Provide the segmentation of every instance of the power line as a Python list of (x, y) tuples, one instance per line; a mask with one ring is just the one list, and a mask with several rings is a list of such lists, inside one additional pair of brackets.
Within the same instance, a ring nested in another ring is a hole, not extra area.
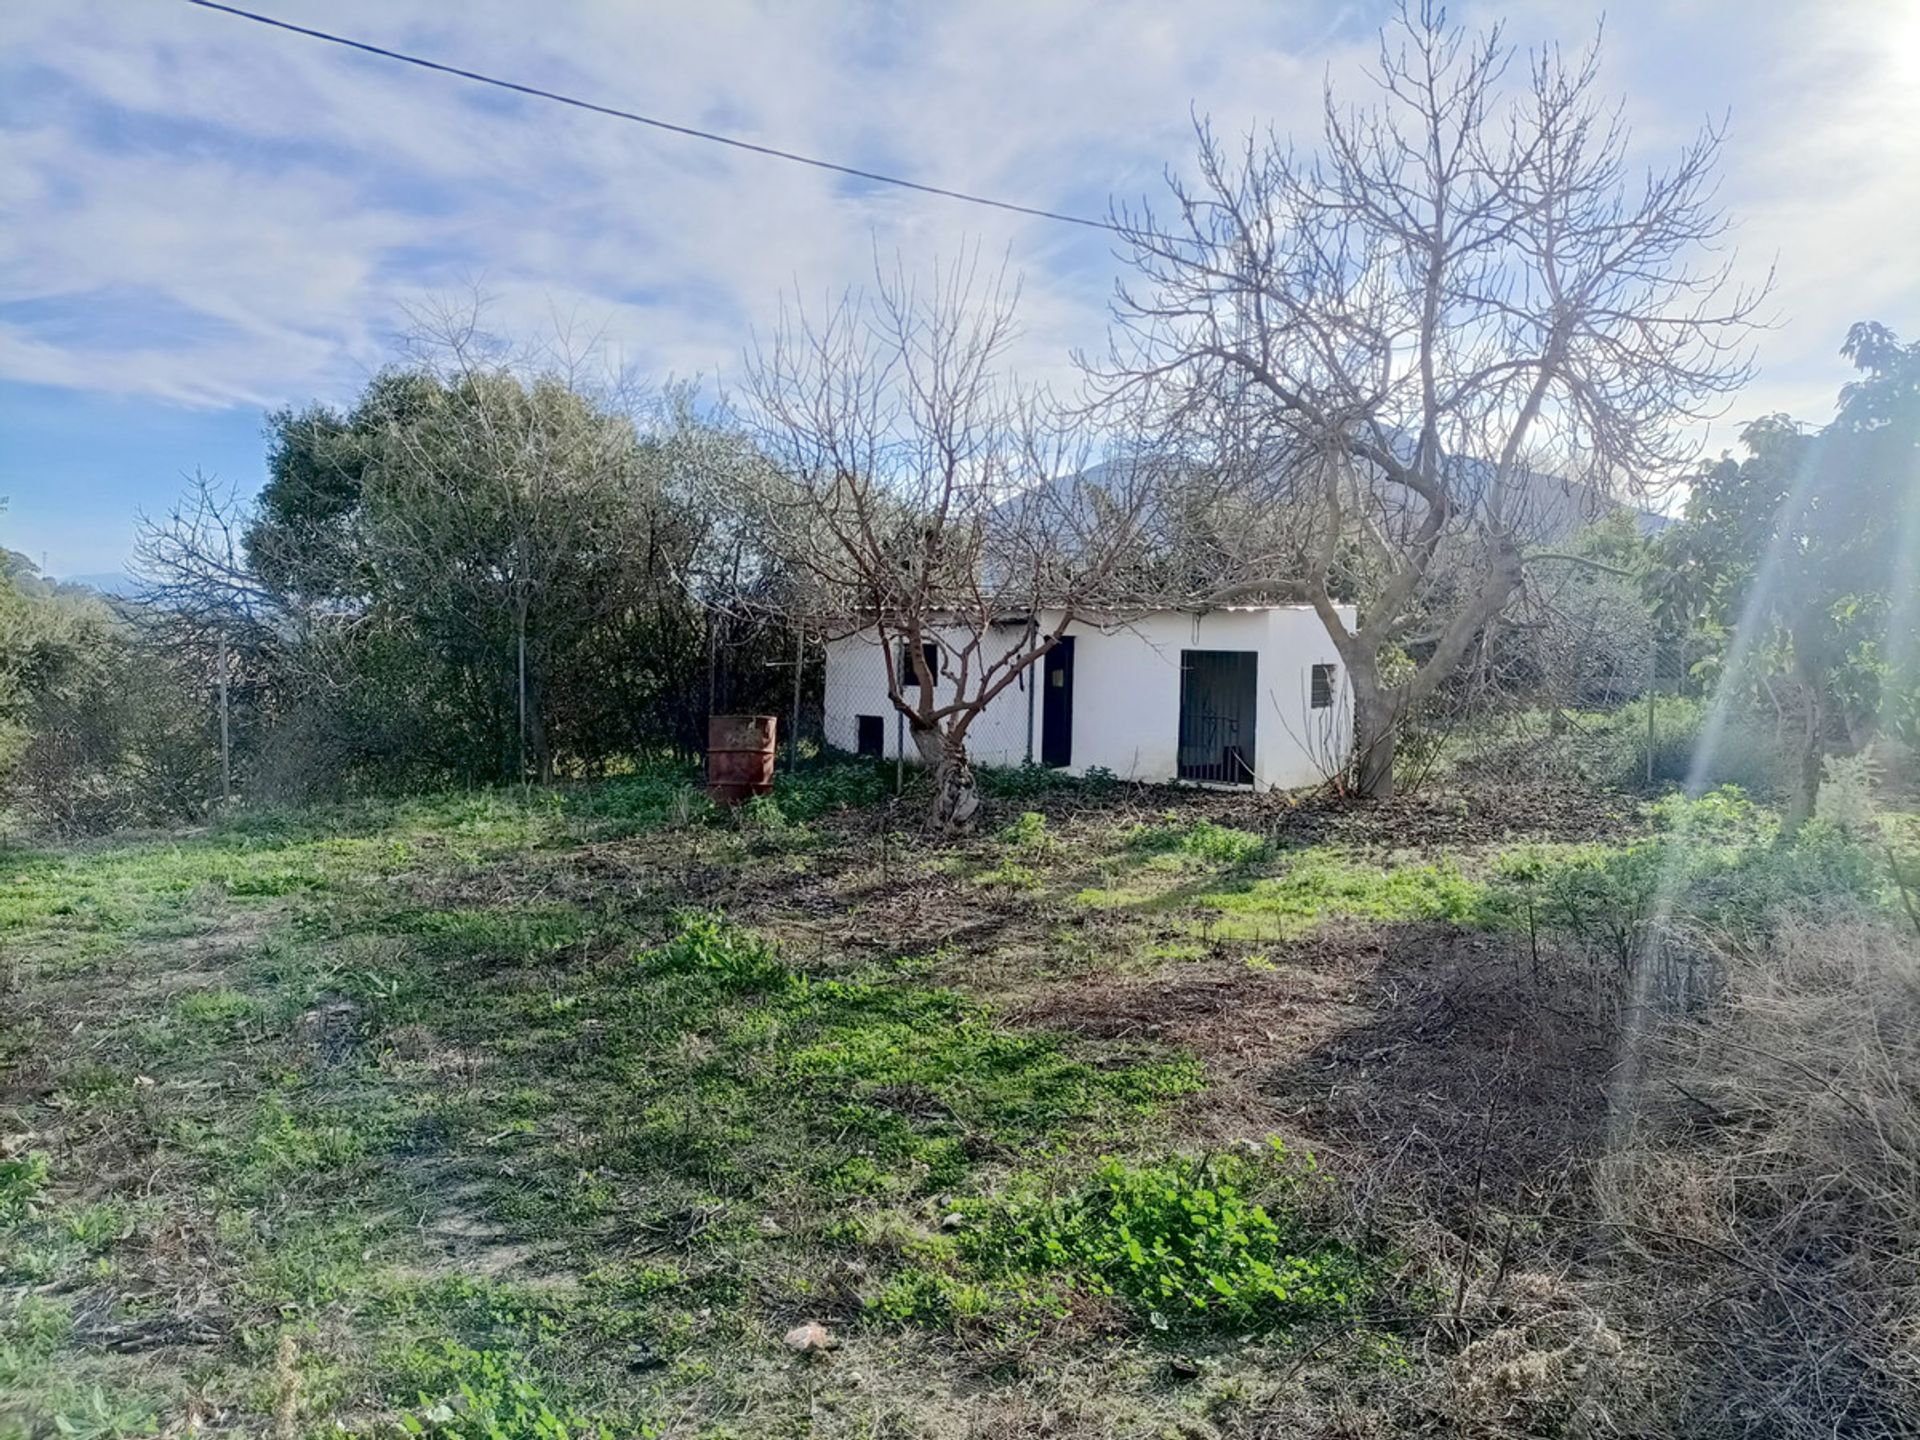
[(707, 142), (865, 180), (1022, 215), (1122, 234), (1126, 231), (1111, 222), (1005, 201), (859, 168), (676, 123), (490, 75), (297, 24), (213, 0), (185, 0), (190, 5), (419, 68)]

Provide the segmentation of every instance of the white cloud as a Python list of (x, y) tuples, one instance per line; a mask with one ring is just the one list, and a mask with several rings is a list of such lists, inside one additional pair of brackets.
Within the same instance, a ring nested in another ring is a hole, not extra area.
[[(208, 405), (259, 404), (348, 391), (386, 351), (408, 300), (477, 274), (512, 325), (597, 311), (629, 358), (656, 371), (726, 371), (786, 288), (816, 295), (868, 277), (875, 251), (919, 261), (974, 238), (1026, 276), (1026, 368), (1061, 374), (1068, 346), (1099, 344), (1114, 266), (1102, 236), (890, 190), (487, 91), (186, 7), (105, 0), (15, 0), (1, 15), (0, 376)], [(272, 0), (272, 13), (752, 139), (1036, 204), (1098, 210), (1106, 197), (1156, 193), (1162, 165), (1186, 158), (1190, 102), (1234, 128), (1261, 120), (1310, 136), (1325, 69), (1347, 76), (1370, 51), (1375, 12), (1301, 4), (993, 0), (937, 8), (714, 3), (641, 7), (613, 0), (529, 9), (506, 0), (396, 12), (377, 0)], [(1779, 256), (1782, 328), (1763, 341), (1764, 381), (1741, 412), (1780, 404), (1817, 414), (1840, 378), (1831, 354), (1847, 321), (1872, 314), (1899, 325), (1920, 289), (1895, 235), (1920, 202), (1913, 54), (1920, 44), (1910, 7), (1698, 3), (1612, 12), (1608, 77), (1647, 144), (1672, 145), (1711, 109), (1735, 108), (1725, 187), (1749, 265)], [(1582, 40), (1593, 22), (1588, 5), (1540, 0), (1517, 7), (1516, 38)]]

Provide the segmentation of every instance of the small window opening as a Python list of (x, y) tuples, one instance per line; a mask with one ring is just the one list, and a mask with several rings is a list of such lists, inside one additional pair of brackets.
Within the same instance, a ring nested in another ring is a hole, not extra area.
[(1329, 663), (1316, 663), (1311, 668), (1310, 703), (1313, 709), (1329, 708), (1333, 702), (1336, 665)]
[[(897, 664), (902, 689), (918, 688), (920, 683), (917, 672), (911, 663), (907, 647), (903, 643), (899, 649)], [(937, 680), (939, 673), (939, 651), (936, 642), (923, 642), (922, 651), (928, 673)]]
[(864, 757), (879, 757), (884, 753), (884, 730), (882, 717), (878, 715), (863, 715), (856, 716), (857, 738), (856, 753)]

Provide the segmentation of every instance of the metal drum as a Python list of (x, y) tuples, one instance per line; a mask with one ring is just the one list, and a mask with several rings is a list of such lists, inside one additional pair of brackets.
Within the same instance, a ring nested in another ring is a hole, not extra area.
[(721, 806), (735, 806), (756, 795), (768, 795), (772, 792), (776, 757), (776, 718), (769, 715), (715, 715), (710, 717), (707, 762), (707, 783), (710, 800)]

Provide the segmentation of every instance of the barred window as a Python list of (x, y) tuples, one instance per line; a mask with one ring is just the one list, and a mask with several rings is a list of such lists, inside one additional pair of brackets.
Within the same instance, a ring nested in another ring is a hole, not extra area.
[(1329, 708), (1333, 702), (1336, 665), (1329, 663), (1316, 663), (1311, 668), (1310, 703), (1313, 709)]

